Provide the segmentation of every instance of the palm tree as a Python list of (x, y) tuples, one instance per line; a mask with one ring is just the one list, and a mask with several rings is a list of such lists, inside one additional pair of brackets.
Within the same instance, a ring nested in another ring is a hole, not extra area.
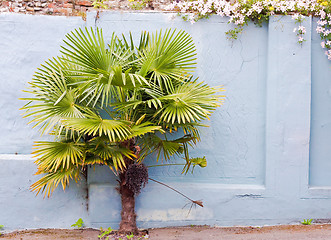
[[(37, 156), (38, 174), (43, 174), (41, 178), (31, 186), (32, 190), (49, 197), (59, 184), (65, 189), (71, 179), (79, 180), (88, 166), (98, 164), (108, 166), (119, 178), (118, 190), (121, 196), (122, 206), (120, 229), (122, 233), (130, 232), (137, 233), (135, 206), (135, 197), (148, 180), (148, 171), (143, 162), (146, 156), (152, 153), (157, 153), (157, 161), (161, 158), (166, 161), (175, 156), (184, 155), (183, 172), (187, 173), (192, 166), (206, 166), (205, 158), (189, 158), (188, 147), (194, 145), (199, 139), (199, 127), (205, 126), (199, 122), (205, 119), (220, 105), (222, 97), (215, 95), (222, 88), (214, 88), (192, 77), (196, 58), (196, 49), (190, 36), (183, 31), (169, 30), (152, 33), (142, 32), (139, 45), (135, 46), (132, 35), (119, 37), (113, 33), (107, 45), (104, 40), (102, 30), (78, 29), (66, 35), (61, 51), (62, 55), (47, 61), (38, 69), (29, 85), (27, 92), (31, 95), (23, 109), (26, 117), (32, 118), (30, 122), (44, 134), (54, 135), (54, 141), (41, 141), (35, 142), (33, 155)], [(181, 131), (183, 135), (169, 141), (169, 135)]]

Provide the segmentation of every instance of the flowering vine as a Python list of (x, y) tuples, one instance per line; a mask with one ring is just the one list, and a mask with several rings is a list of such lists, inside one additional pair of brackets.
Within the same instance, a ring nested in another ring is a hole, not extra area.
[(325, 53), (330, 61), (331, 59), (331, 8), (329, 3), (328, 7), (320, 11), (320, 19), (317, 23), (318, 25), (316, 29), (317, 33), (319, 33), (322, 40), (321, 45), (321, 47), (325, 49), (326, 50)]
[(185, 19), (193, 23), (202, 18), (206, 18), (213, 14), (229, 17), (229, 23), (233, 23), (236, 27), (226, 32), (229, 39), (237, 39), (238, 34), (242, 32), (244, 26), (251, 22), (261, 26), (263, 22), (268, 21), (270, 16), (278, 14), (279, 15), (293, 15), (293, 20), (299, 25), (292, 31), (297, 35), (299, 44), (304, 44), (306, 29), (302, 24), (305, 19), (305, 16), (312, 16), (319, 17), (318, 26), (316, 30), (320, 35), (322, 40), (321, 45), (325, 49), (325, 53), (330, 61), (331, 59), (331, 0), (239, 0), (234, 2), (225, 0), (191, 0), (181, 1), (177, 0), (169, 6), (169, 10), (175, 10), (182, 14)]
[(305, 41), (307, 41), (304, 38), (304, 34), (306, 33), (306, 29), (302, 24), (305, 19), (305, 16), (297, 13), (293, 15), (292, 18), (299, 26), (298, 28), (294, 28), (293, 32), (298, 36), (298, 43), (301, 44)]

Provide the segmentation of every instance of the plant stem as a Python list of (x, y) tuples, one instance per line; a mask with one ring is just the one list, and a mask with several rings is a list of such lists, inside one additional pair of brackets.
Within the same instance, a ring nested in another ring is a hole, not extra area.
[(167, 187), (181, 195), (189, 200), (193, 202), (194, 201), (182, 193), (166, 184), (158, 181), (151, 178), (148, 179), (151, 180), (162, 185)]
[(203, 203), (200, 201), (195, 201), (185, 195), (177, 190), (164, 183), (163, 183), (151, 178), (147, 178), (150, 180), (160, 184), (166, 187), (167, 187), (181, 195), (190, 201), (194, 204), (196, 204), (202, 207), (203, 207)]

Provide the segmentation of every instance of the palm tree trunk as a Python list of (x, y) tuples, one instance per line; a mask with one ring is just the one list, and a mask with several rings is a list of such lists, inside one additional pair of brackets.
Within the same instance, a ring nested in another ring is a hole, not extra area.
[(120, 186), (119, 190), (121, 197), (122, 210), (121, 213), (121, 220), (120, 225), (119, 232), (125, 234), (138, 234), (138, 229), (136, 223), (135, 202), (135, 195), (133, 191), (126, 185), (125, 176), (125, 171), (119, 174), (120, 180), (119, 182)]

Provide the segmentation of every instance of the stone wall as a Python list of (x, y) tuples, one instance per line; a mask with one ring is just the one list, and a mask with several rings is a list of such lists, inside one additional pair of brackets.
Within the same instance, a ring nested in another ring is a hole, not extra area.
[[(87, 11), (92, 11), (97, 9), (92, 6), (93, 1), (89, 0), (1, 0), (0, 5), (0, 12), (10, 12), (28, 14), (51, 15), (79, 16), (85, 19)], [(166, 7), (172, 0), (137, 0), (133, 1), (127, 0), (111, 0), (109, 1), (104, 1), (103, 4), (108, 10), (112, 10), (129, 11), (135, 10), (160, 11), (165, 11)]]
[(84, 16), (84, 14), (87, 10), (92, 8), (92, 2), (88, 0), (3, 0), (0, 4), (0, 12), (10, 12), (19, 13), (34, 14), (57, 15), (67, 15), (65, 16), (74, 15), (80, 15)]

